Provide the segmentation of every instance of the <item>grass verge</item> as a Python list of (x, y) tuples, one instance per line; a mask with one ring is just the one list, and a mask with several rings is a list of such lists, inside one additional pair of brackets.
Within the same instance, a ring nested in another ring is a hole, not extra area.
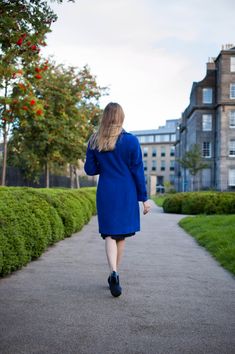
[(163, 203), (166, 197), (165, 195), (158, 195), (156, 196), (151, 196), (151, 198), (156, 204), (157, 205), (160, 207), (164, 206), (163, 205)]
[(225, 268), (235, 275), (235, 215), (211, 215), (205, 216), (200, 214), (199, 216), (183, 218), (179, 223), (182, 228), (195, 238), (200, 245), (206, 248), (219, 263)]

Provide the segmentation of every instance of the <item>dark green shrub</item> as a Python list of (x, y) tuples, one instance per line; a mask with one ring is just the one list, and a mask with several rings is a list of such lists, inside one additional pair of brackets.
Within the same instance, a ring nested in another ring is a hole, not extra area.
[(197, 192), (193, 193), (189, 193), (186, 198), (182, 201), (182, 213), (185, 214), (199, 214), (204, 213), (206, 202), (208, 200), (210, 200), (210, 195), (205, 193), (200, 193)]
[(184, 193), (176, 193), (175, 195), (167, 196), (164, 201), (163, 206), (164, 212), (170, 213), (195, 214), (235, 214), (235, 193), (229, 192), (188, 192)]
[(182, 203), (183, 201), (186, 197), (186, 193), (177, 193), (166, 197), (163, 203), (163, 208), (164, 212), (171, 213), (181, 214), (182, 212)]
[(32, 259), (39, 257), (48, 246), (65, 237), (81, 229), (84, 224), (90, 219), (91, 215), (95, 213), (95, 189), (84, 188), (84, 190), (50, 189), (42, 189), (5, 187), (0, 189), (0, 276), (3, 276), (23, 266)]

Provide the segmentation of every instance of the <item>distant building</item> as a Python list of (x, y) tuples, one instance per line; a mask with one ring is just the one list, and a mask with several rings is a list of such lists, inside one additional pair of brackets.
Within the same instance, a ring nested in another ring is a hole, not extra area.
[[(190, 103), (183, 113), (180, 123), (177, 130), (176, 147), (176, 158), (182, 158), (187, 150), (189, 150), (193, 144), (198, 144), (201, 149), (202, 159), (209, 165), (198, 174), (198, 185), (200, 189), (214, 189), (222, 191), (231, 190), (235, 190), (235, 48), (231, 45), (225, 45), (222, 49), (217, 58), (211, 58), (207, 64), (207, 70), (205, 78), (202, 81), (193, 83), (190, 96)], [(192, 180), (188, 170), (184, 168), (176, 161), (175, 170), (175, 186), (177, 191), (188, 191), (192, 190)]]
[(174, 146), (176, 139), (176, 128), (179, 122), (179, 119), (166, 120), (166, 125), (158, 127), (158, 129), (133, 131), (131, 133), (137, 136), (141, 146), (143, 157), (145, 176), (149, 194), (154, 194), (158, 191), (163, 191), (164, 186), (164, 182), (169, 182), (174, 186), (174, 181), (175, 175), (174, 171), (175, 161), (175, 146)]

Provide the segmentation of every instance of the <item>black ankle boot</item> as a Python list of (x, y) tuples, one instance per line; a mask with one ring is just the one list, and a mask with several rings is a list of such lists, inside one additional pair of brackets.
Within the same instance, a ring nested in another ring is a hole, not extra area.
[(114, 297), (117, 297), (121, 295), (122, 293), (122, 289), (119, 283), (119, 277), (118, 275), (114, 270), (108, 279), (110, 289), (111, 293)]
[[(108, 280), (107, 280), (110, 287), (111, 278), (111, 274), (108, 278)], [(117, 277), (119, 283), (119, 275), (117, 273)]]

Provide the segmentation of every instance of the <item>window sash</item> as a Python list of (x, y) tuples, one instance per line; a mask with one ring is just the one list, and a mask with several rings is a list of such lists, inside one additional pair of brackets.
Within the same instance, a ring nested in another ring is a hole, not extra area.
[(235, 72), (235, 57), (231, 57), (230, 60), (230, 70), (231, 72)]
[(157, 149), (156, 148), (152, 148), (152, 155), (153, 157), (157, 156)]
[(231, 110), (229, 113), (229, 124), (231, 128), (235, 128), (235, 110)]
[(203, 88), (202, 92), (203, 100), (202, 98), (203, 103), (207, 104), (211, 104), (212, 102), (212, 88)]
[(231, 83), (233, 84), (230, 84), (230, 97), (231, 99), (235, 99), (235, 83)]
[(228, 184), (229, 182), (229, 186), (235, 186), (235, 169), (229, 169), (229, 176), (228, 180), (229, 178)]
[(229, 145), (229, 156), (235, 157), (235, 140), (230, 140)]
[(206, 158), (210, 158), (211, 156), (211, 143), (209, 142), (203, 142), (202, 147), (202, 156)]
[(202, 130), (205, 131), (211, 131), (212, 129), (212, 115), (210, 114), (203, 114), (202, 117)]

